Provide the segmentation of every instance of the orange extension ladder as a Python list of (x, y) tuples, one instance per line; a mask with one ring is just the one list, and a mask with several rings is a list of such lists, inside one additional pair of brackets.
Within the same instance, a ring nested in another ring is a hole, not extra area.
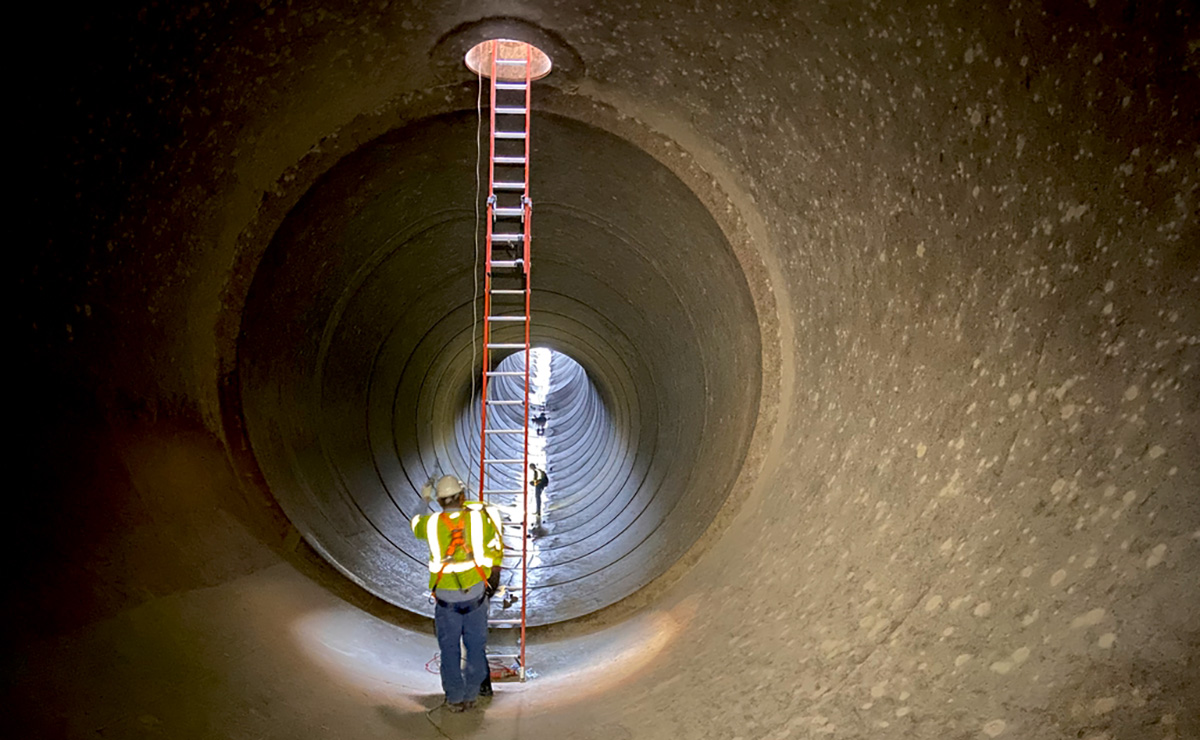
[[(489, 654), (489, 658), (517, 661), (519, 680), (526, 680), (526, 639), (529, 514), (525, 504), (529, 441), (530, 296), (530, 229), (532, 205), (529, 192), (530, 118), (532, 49), (523, 42), (492, 40), (487, 51), (490, 65), (490, 117), (489, 184), (487, 201), (481, 405), (479, 500), (489, 503), (507, 503), (510, 497), (520, 502), (521, 522), (503, 522), (505, 531), (520, 528), (520, 617), (489, 619), (489, 626), (519, 629), (516, 654)], [(499, 376), (523, 376), (524, 391), (522, 400), (490, 398), (488, 381)], [(523, 435), (522, 457), (489, 457), (489, 441), (502, 435)], [(521, 405), (523, 423), (518, 427), (489, 427), (489, 408)], [(493, 367), (491, 351), (524, 351), (524, 371), (498, 371)], [(513, 477), (512, 466), (519, 464), (520, 468)], [(514, 330), (523, 326), (523, 337)]]

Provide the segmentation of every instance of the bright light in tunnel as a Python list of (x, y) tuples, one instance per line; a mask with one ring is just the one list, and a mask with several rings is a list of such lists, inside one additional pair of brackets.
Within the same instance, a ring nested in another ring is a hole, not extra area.
[[(552, 68), (552, 62), (547, 54), (533, 45), (520, 41), (505, 39), (486, 40), (471, 48), (464, 57), (464, 62), (471, 71), (490, 79), (492, 71), (491, 57), (493, 44), (499, 44), (497, 59), (516, 60), (525, 60), (527, 48), (531, 62), (530, 79), (537, 80), (549, 74)], [(496, 74), (498, 80), (524, 80), (524, 65), (497, 65)]]
[[(552, 372), (555, 365), (573, 367), (579, 366), (569, 355), (544, 347), (532, 347), (529, 356), (529, 413), (526, 423), (528, 447), (527, 451), (528, 463), (548, 473), (553, 465), (550, 427), (552, 414)], [(502, 507), (514, 521), (521, 521), (528, 511), (530, 525), (538, 533), (549, 509), (549, 486), (543, 492), (543, 499), (539, 508), (536, 489), (532, 482), (531, 470), (525, 469), (525, 495), (508, 507)], [(519, 371), (523, 369), (523, 355), (515, 353), (501, 361), (498, 370)], [(541, 548), (536, 537), (530, 542), (528, 554), (530, 568), (542, 565)]]
[[(558, 353), (546, 348), (536, 347), (531, 349), (530, 388), (529, 402), (530, 409), (529, 459), (531, 464), (536, 464), (544, 470), (548, 464), (547, 453), (547, 437), (545, 433), (545, 424), (538, 424), (539, 414), (545, 414), (550, 391), (551, 369), (552, 360)], [(543, 432), (538, 433), (539, 427)]]

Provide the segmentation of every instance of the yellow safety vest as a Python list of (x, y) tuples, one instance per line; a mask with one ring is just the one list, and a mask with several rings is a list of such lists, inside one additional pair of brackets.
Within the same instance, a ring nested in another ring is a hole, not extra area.
[(434, 589), (444, 582), (449, 587), (465, 590), (488, 578), (493, 566), (499, 565), (503, 556), (503, 543), (495, 513), (475, 502), (460, 510), (414, 516), (410, 523), (415, 536), (426, 541), (429, 548), (430, 589)]

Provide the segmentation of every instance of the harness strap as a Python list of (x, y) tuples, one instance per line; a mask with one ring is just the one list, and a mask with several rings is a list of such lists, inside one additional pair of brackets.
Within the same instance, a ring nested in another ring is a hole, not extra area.
[[(459, 546), (463, 548), (469, 556), (476, 571), (483, 582), (487, 582), (488, 578), (476, 560), (472, 550), (465, 540), (464, 529), (465, 517), (456, 523), (443, 511), (439, 516), (438, 521), (446, 525), (450, 532), (450, 541), (447, 549), (442, 558), (442, 564), (437, 574), (433, 590), (436, 592), (446, 568), (450, 564), (452, 556), (456, 553)], [(456, 571), (455, 577), (461, 591), (461, 580), (459, 575)]]

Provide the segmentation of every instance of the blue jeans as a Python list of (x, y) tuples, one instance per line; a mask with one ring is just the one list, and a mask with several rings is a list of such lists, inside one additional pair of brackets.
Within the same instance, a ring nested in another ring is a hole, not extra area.
[(546, 487), (546, 484), (540, 484), (535, 486), (536, 512), (539, 526), (541, 523), (543, 495), (543, 491)]
[[(458, 703), (475, 700), (479, 694), (480, 687), (489, 671), (486, 655), (487, 623), (487, 599), (471, 608), (471, 603), (444, 606), (440, 603), (435, 606), (435, 627), (440, 653), (440, 670), (442, 685), (448, 703)], [(461, 668), (461, 652), (460, 641), (466, 646), (466, 671)]]

